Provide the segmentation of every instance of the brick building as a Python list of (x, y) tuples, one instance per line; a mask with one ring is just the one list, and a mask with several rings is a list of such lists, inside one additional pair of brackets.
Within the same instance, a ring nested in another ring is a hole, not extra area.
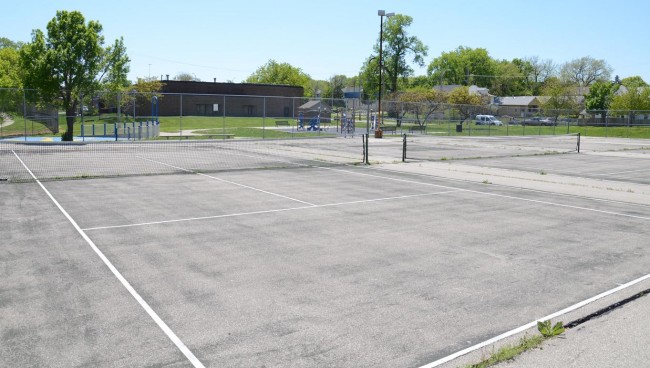
[(298, 107), (306, 101), (303, 97), (304, 91), (303, 87), (284, 85), (250, 84), (182, 81), (163, 80), (162, 98), (159, 105), (159, 116), (180, 116), (182, 104), (182, 116), (222, 116), (245, 117), (290, 117), (297, 116)]

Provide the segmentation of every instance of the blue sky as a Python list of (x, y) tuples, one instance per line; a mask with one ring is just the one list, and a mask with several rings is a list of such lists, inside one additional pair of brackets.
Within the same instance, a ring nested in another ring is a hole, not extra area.
[[(584, 56), (589, 56), (607, 61), (621, 78), (638, 74), (650, 83), (650, 50), (647, 39), (647, 19), (650, 9), (650, 2), (643, 0), (621, 0), (617, 2), (600, 0), (553, 0), (539, 1), (517, 0), (400, 0), (353, 0), (307, 1), (303, 0), (167, 1), (114, 0), (108, 1), (70, 0), (50, 1), (23, 0), (4, 7), (0, 36), (16, 41), (30, 41), (32, 29), (45, 29), (47, 22), (55, 16), (56, 10), (79, 10), (89, 19), (98, 20), (103, 26), (107, 44), (123, 35), (131, 61), (130, 79), (187, 72), (205, 81), (242, 81), (270, 59), (295, 65), (315, 79), (328, 79), (334, 74), (356, 75), (364, 61), (371, 53), (379, 33), (378, 9), (412, 16), (414, 20), (408, 31), (429, 47), (426, 64), (443, 52), (462, 46), (486, 48), (493, 58), (509, 60), (516, 57), (538, 56), (559, 64)], [(426, 74), (426, 67), (416, 69), (416, 75)]]

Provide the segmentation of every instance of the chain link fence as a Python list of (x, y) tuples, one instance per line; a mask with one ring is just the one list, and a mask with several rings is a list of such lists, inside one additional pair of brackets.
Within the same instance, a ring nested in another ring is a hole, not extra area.
[(32, 135), (46, 135), (57, 134), (59, 131), (59, 114), (57, 109), (52, 105), (45, 103), (37, 103), (29, 102), (30, 95), (36, 92), (31, 90), (0, 88), (0, 137), (22, 137)]
[(376, 130), (380, 121), (384, 136), (408, 134), (419, 134), (441, 136), (465, 136), (554, 135), (577, 133), (589, 136), (650, 138), (650, 111), (598, 111), (594, 112), (491, 105), (459, 105), (425, 102), (382, 101), (383, 115), (378, 118), (376, 102), (357, 99), (313, 98), (237, 95), (147, 93), (137, 92), (105, 92), (82, 96), (78, 99), (76, 111), (70, 117), (51, 105), (31, 102), (34, 91), (15, 89), (0, 89), (0, 137), (18, 139), (33, 136), (55, 136), (67, 129), (66, 120), (73, 120), (73, 134), (77, 139), (136, 140), (245, 139), (292, 138), (322, 136), (349, 136), (371, 133)]

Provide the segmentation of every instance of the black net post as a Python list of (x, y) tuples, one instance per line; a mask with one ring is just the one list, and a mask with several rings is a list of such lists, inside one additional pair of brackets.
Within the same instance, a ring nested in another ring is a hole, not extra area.
[(364, 164), (368, 165), (369, 164), (368, 155), (368, 146), (369, 134), (365, 133), (367, 134), (362, 134), (363, 158), (363, 160)]
[(577, 146), (576, 148), (578, 153), (580, 153), (580, 139), (581, 135), (579, 132), (577, 135)]
[(406, 156), (407, 148), (407, 135), (405, 134), (402, 135), (403, 140), (402, 145), (402, 162), (405, 162), (407, 155)]

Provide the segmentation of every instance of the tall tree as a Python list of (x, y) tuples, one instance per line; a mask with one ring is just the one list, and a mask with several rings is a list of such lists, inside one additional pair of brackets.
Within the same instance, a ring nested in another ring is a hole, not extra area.
[(573, 115), (578, 113), (581, 105), (577, 101), (573, 88), (573, 84), (571, 83), (554, 78), (548, 78), (542, 91), (542, 93), (548, 98), (540, 104), (547, 115), (552, 117), (554, 122), (557, 122), (558, 117), (561, 115)]
[(630, 121), (633, 121), (638, 111), (650, 111), (650, 87), (641, 85), (638, 81), (636, 83), (632, 83), (628, 86), (620, 87), (623, 91), (613, 96), (612, 101), (610, 106), (611, 110), (618, 111), (619, 114), (629, 114), (630, 118)]
[(10, 48), (16, 50), (20, 49), (24, 44), (21, 42), (15, 42), (9, 39), (4, 37), (0, 37), (0, 49), (6, 48)]
[(597, 59), (587, 56), (567, 62), (561, 67), (560, 76), (563, 81), (574, 84), (580, 87), (586, 87), (597, 81), (606, 81), (610, 79), (612, 69), (606, 61)]
[(19, 62), (20, 58), (19, 51), (13, 48), (6, 47), (4, 48), (0, 48), (0, 88), (19, 88), (22, 86)]
[(365, 61), (360, 73), (362, 86), (363, 90), (363, 98), (366, 100), (373, 100), (377, 98), (379, 89), (379, 62), (377, 56), (369, 56)]
[(554, 75), (556, 67), (551, 59), (541, 59), (537, 56), (530, 57), (526, 57), (522, 59), (516, 58), (512, 60), (512, 63), (516, 65), (523, 76), (524, 76), (523, 83), (526, 86), (524, 95), (540, 95), (543, 84), (546, 79)]
[(606, 121), (607, 111), (610, 107), (612, 99), (619, 85), (611, 82), (603, 81), (597, 81), (590, 86), (589, 93), (585, 97), (585, 106), (587, 111), (593, 114), (600, 114), (604, 125)]
[(421, 76), (416, 76), (408, 78), (407, 83), (407, 88), (432, 88), (433, 84), (431, 83), (431, 79), (426, 76), (427, 75), (419, 75)]
[(648, 86), (648, 84), (644, 81), (642, 77), (638, 76), (630, 76), (632, 77), (627, 77), (622, 79), (619, 83), (627, 87), (639, 87)]
[[(19, 45), (5, 38), (0, 38), (0, 112), (4, 113), (9, 111), (16, 112), (20, 111), (20, 102), (23, 95), (22, 91), (15, 89), (22, 87), (21, 69), (19, 63)], [(0, 124), (2, 121), (2, 117), (0, 117)]]
[(295, 67), (288, 63), (279, 63), (271, 58), (267, 63), (260, 67), (244, 81), (247, 83), (280, 84), (286, 85), (299, 86), (303, 87), (306, 95), (311, 96), (311, 79), (309, 75), (305, 73), (299, 68)]
[(117, 38), (114, 43), (103, 50), (103, 56), (100, 63), (100, 73), (98, 79), (97, 79), (103, 89), (111, 91), (117, 91), (127, 87), (130, 85), (130, 81), (127, 79), (127, 75), (130, 69), (130, 60), (126, 52), (126, 47), (123, 39), (121, 36), (118, 40)]
[[(136, 111), (147, 111), (154, 96), (158, 98), (159, 101), (165, 96), (161, 93), (164, 83), (155, 77), (149, 77), (147, 78), (138, 78), (136, 83), (122, 89), (120, 102), (123, 111), (127, 114), (133, 115), (134, 120), (135, 119)], [(104, 97), (113, 98), (116, 96), (108, 95)]]
[(430, 88), (417, 87), (398, 93), (395, 99), (399, 107), (398, 109), (399, 113), (398, 125), (401, 125), (402, 120), (406, 114), (411, 114), (419, 126), (424, 126), (434, 112), (442, 107), (446, 97), (443, 93), (437, 92)]
[[(408, 34), (407, 29), (413, 23), (413, 18), (406, 15), (398, 14), (392, 17), (389, 17), (383, 29), (384, 33), (383, 38), (385, 45), (383, 49), (382, 62), (383, 70), (386, 76), (387, 84), (387, 93), (396, 92), (398, 89), (398, 80), (401, 78), (407, 78), (413, 74), (413, 70), (410, 66), (407, 57), (412, 56), (411, 62), (419, 66), (424, 66), (424, 57), (427, 56), (428, 48), (423, 42), (416, 37)], [(380, 52), (378, 43), (375, 47), (375, 52)]]
[(32, 42), (25, 45), (20, 52), (21, 67), (25, 74), (24, 83), (26, 88), (37, 88), (39, 97), (47, 101), (60, 102), (66, 113), (67, 130), (63, 136), (63, 140), (72, 140), (74, 120), (80, 95), (96, 92), (103, 83), (121, 85), (125, 84), (129, 61), (121, 38), (111, 46), (103, 49), (104, 40), (101, 23), (92, 20), (87, 23), (82, 13), (75, 11), (57, 11), (56, 15), (47, 25), (47, 36), (39, 29), (32, 31)]
[(348, 83), (348, 78), (344, 75), (335, 75), (330, 78), (329, 83), (328, 83), (322, 96), (324, 97), (336, 99), (341, 99), (345, 96), (343, 94), (343, 90)]
[(533, 84), (534, 89), (533, 92), (534, 95), (539, 95), (541, 91), (542, 84), (546, 79), (555, 75), (557, 67), (551, 59), (542, 59), (538, 56), (531, 56), (523, 59), (530, 67), (529, 73), (527, 75)]
[[(495, 74), (490, 91), (493, 94), (499, 96), (507, 96), (530, 95), (530, 90), (528, 87), (527, 79), (524, 73), (526, 68), (526, 64), (518, 64), (514, 61), (512, 62), (505, 60), (495, 62)], [(524, 72), (520, 70), (524, 68)]]
[(480, 48), (473, 49), (468, 47), (460, 46), (457, 49), (450, 52), (444, 52), (430, 63), (428, 67), (428, 74), (434, 85), (442, 84), (451, 85), (457, 84), (467, 86), (475, 84), (481, 87), (491, 88), (492, 84), (492, 78), (495, 74), (495, 63), (486, 49)]
[[(414, 71), (410, 65), (411, 62), (419, 66), (424, 66), (424, 58), (428, 52), (428, 47), (415, 36), (408, 34), (407, 29), (412, 25), (413, 17), (398, 14), (387, 19), (384, 24), (382, 37), (384, 43), (382, 49), (382, 65), (384, 92), (388, 94), (398, 91), (400, 84), (400, 80), (404, 80), (413, 75)], [(378, 39), (374, 47), (374, 54), (367, 58), (361, 70), (361, 74), (364, 81), (364, 93), (368, 97), (374, 98), (379, 90), (379, 56), (380, 47)]]
[(469, 87), (465, 86), (461, 86), (451, 91), (447, 97), (447, 102), (453, 105), (453, 107), (459, 114), (461, 118), (461, 124), (468, 119), (474, 114), (478, 113), (482, 109), (484, 102), (479, 95), (470, 93), (469, 91)]
[(186, 72), (179, 72), (174, 78), (175, 80), (180, 81), (195, 81), (196, 79), (193, 74)]

